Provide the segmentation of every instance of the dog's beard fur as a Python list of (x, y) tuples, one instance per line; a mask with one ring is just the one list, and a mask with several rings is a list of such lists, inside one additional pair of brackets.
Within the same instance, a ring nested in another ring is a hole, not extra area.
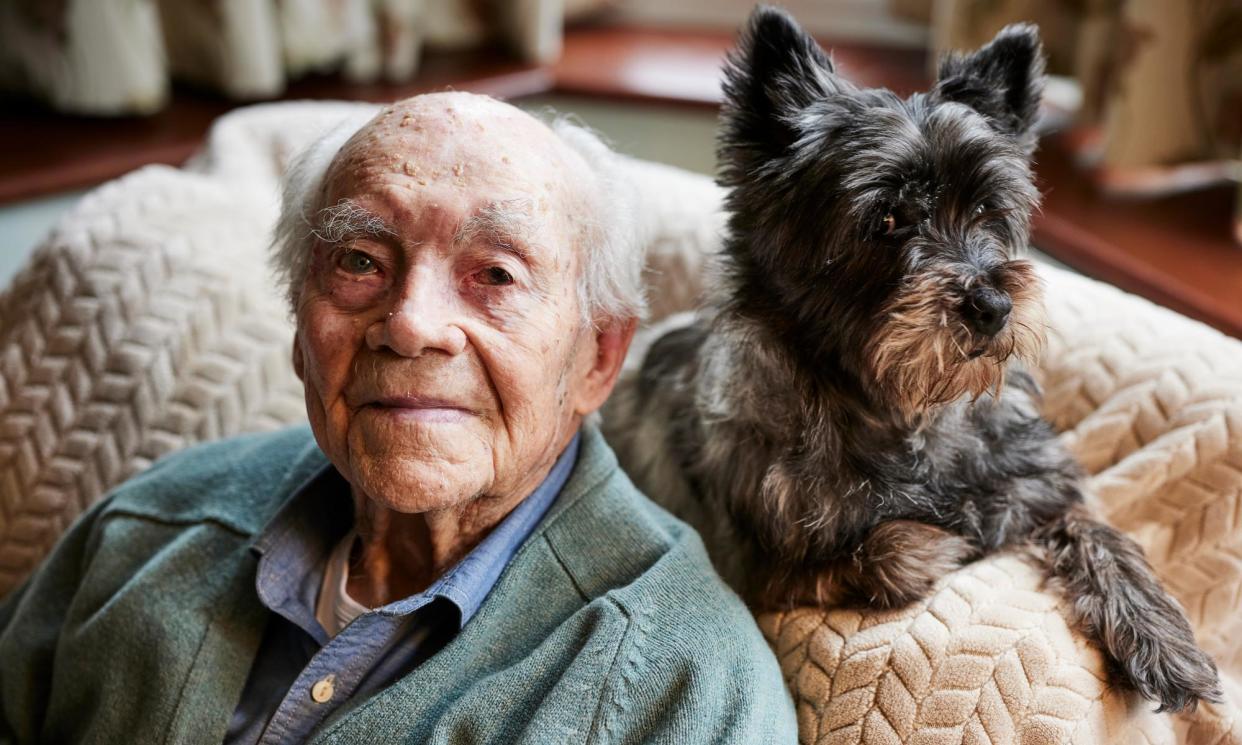
[(975, 400), (988, 391), (998, 398), (1004, 384), (1007, 365), (1011, 360), (1031, 365), (1037, 361), (1046, 337), (1041, 283), (1033, 265), (1027, 260), (1012, 260), (1003, 267), (995, 284), (1013, 300), (1008, 324), (992, 339), (980, 340), (958, 313), (965, 293), (971, 290), (976, 277), (947, 270), (933, 271), (908, 277), (882, 313), (883, 320), (864, 354), (868, 364), (866, 378), (872, 381), (880, 400), (889, 402), (905, 420), (912, 421), (933, 409), (965, 397)]
[[(664, 334), (652, 345), (637, 376), (621, 380), (604, 413), (605, 432), (627, 471), (645, 492), (699, 528), (721, 573), (755, 607), (848, 602), (893, 608), (926, 596), (941, 577), (966, 560), (1003, 548), (1034, 544), (1052, 582), (1070, 594), (1076, 627), (1101, 646), (1121, 682), (1173, 711), (1220, 695), (1214, 664), (1196, 645), (1186, 615), (1162, 587), (1132, 540), (1083, 513), (1082, 472), (1038, 414), (1036, 385), (1017, 363), (1036, 359), (1044, 327), (1040, 286), (1032, 266), (1012, 256), (1026, 244), (1030, 213), (1038, 197), (1028, 168), (1043, 71), (1038, 37), (1032, 27), (1009, 27), (974, 55), (947, 58), (933, 91), (903, 100), (886, 91), (860, 90), (839, 78), (817, 44), (780, 11), (759, 9), (727, 69), (720, 152), (730, 220), (712, 307), (699, 321)], [(1013, 304), (1003, 316), (997, 294)]]

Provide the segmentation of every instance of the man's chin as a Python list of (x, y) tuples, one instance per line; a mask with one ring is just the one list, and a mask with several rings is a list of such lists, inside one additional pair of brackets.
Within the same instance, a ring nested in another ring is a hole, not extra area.
[(464, 504), (482, 492), (487, 484), (486, 469), (477, 465), (478, 459), (455, 462), (425, 459), (418, 454), (387, 453), (383, 456), (353, 455), (354, 489), (367, 497), (370, 501), (398, 512), (413, 514), (448, 509)]

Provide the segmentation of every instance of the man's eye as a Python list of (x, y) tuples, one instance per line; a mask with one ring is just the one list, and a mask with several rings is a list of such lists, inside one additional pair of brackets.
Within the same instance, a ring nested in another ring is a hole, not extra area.
[(511, 274), (501, 267), (490, 267), (480, 272), (478, 276), (484, 284), (500, 286), (512, 284), (514, 280)]
[(356, 251), (347, 251), (340, 260), (339, 265), (347, 272), (353, 274), (366, 274), (375, 271), (377, 267), (373, 259), (366, 254)]

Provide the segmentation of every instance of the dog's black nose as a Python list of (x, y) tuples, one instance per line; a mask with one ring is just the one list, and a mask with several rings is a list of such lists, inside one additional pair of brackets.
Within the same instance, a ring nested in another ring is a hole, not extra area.
[(970, 326), (979, 334), (990, 337), (994, 336), (1004, 328), (1012, 308), (1012, 302), (1008, 295), (989, 287), (980, 287), (973, 290), (968, 296), (963, 308), (963, 314)]

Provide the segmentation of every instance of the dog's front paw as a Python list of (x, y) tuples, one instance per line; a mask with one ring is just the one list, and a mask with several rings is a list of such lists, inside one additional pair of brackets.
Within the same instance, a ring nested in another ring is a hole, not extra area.
[(863, 543), (854, 554), (849, 569), (842, 573), (843, 584), (849, 589), (849, 600), (884, 609), (898, 608), (925, 598), (942, 578), (962, 565), (977, 553), (972, 544), (964, 538), (928, 524), (914, 521), (897, 520), (881, 523), (872, 529)]

